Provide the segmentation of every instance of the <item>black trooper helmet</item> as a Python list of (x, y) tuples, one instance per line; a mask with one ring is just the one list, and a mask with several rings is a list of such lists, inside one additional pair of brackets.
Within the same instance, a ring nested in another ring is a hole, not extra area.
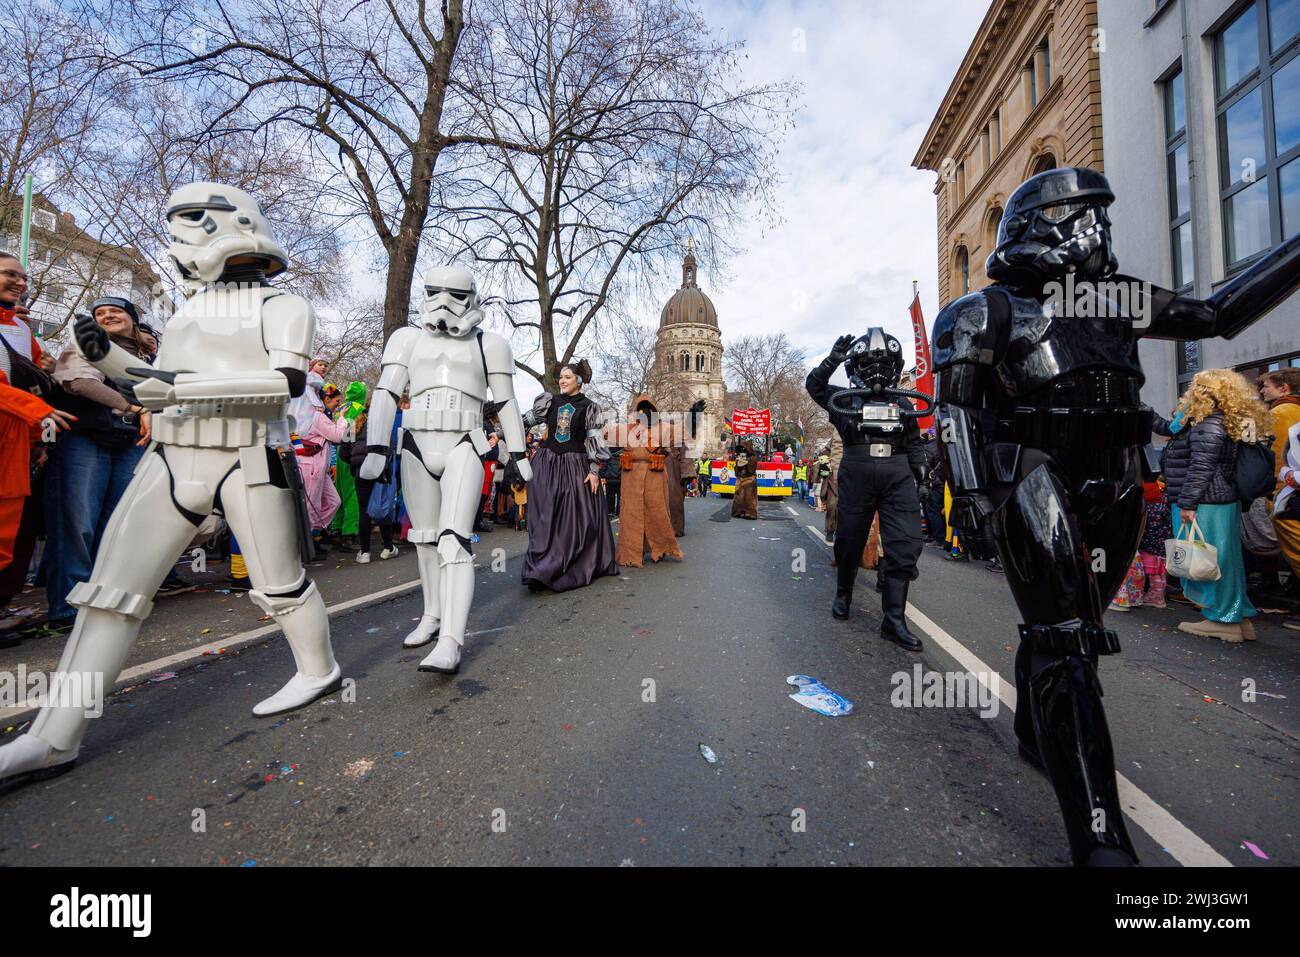
[(846, 361), (846, 372), (851, 383), (856, 388), (868, 389), (878, 393), (887, 388), (893, 388), (898, 384), (904, 365), (901, 342), (880, 327), (872, 327), (850, 346)]
[(991, 280), (1018, 285), (1029, 285), (1063, 277), (1073, 271), (1086, 278), (1105, 278), (1115, 271), (1117, 263), (1113, 250), (1107, 208), (1116, 198), (1103, 174), (1088, 168), (1058, 168), (1035, 175), (1018, 187), (1009, 200), (999, 227), (997, 246), (986, 262), (986, 273)]

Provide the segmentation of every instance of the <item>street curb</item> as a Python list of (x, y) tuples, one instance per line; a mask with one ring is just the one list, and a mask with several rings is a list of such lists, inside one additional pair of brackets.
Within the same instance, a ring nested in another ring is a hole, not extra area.
[[(274, 623), (257, 628), (237, 633), (228, 637), (132, 667), (120, 674), (110, 694), (138, 683), (140, 679), (165, 669), (220, 652), (241, 649), (257, 643), (270, 636), (280, 633), (280, 627)], [(331, 616), (382, 602), (420, 588), (420, 580), (408, 582), (331, 605), (326, 606), (326, 613)], [(0, 723), (5, 723), (38, 709), (40, 705), (25, 704), (0, 709)]]

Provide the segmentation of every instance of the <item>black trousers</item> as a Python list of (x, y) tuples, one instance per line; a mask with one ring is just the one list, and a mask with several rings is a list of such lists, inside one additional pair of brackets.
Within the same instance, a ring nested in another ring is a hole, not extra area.
[(612, 481), (606, 480), (605, 487), (607, 506), (607, 513), (611, 518), (618, 515), (620, 497), (621, 481)]
[(374, 523), (368, 512), (368, 503), (376, 481), (363, 479), (357, 476), (355, 480), (356, 489), (360, 510), (358, 532), (361, 552), (369, 553), (373, 525), (378, 524), (384, 548), (388, 549), (393, 547), (394, 523)]
[(917, 577), (917, 561), (922, 549), (922, 539), (917, 484), (905, 453), (883, 458), (871, 458), (864, 446), (847, 446), (838, 472), (838, 524), (834, 544), (839, 590), (851, 592), (874, 518), (878, 513), (883, 554), (878, 571), (878, 576), (912, 581)]

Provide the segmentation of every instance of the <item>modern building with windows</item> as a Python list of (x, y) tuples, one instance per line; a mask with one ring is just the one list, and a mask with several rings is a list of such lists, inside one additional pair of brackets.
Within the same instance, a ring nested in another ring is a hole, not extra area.
[(997, 231), (1007, 197), (1029, 176), (1058, 166), (1077, 165), (1101, 168), (1103, 163), (1097, 0), (993, 0), (912, 162), (915, 167), (936, 172), (939, 306), (987, 284), (984, 263), (996, 244)]
[[(1118, 198), (1111, 211), (1121, 271), (1204, 298), (1274, 245), (1300, 231), (1300, 0), (1097, 0), (1105, 170)], [(1214, 339), (1186, 344), (1144, 340), (1139, 348), (1148, 379), (1143, 398), (1158, 411), (1166, 414), (1196, 370), (1231, 366), (1250, 376), (1286, 365), (1300, 365), (1300, 296), (1293, 296), (1233, 341)]]

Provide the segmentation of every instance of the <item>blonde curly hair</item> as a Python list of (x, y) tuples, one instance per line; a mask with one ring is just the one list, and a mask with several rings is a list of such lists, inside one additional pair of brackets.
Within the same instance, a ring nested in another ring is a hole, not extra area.
[(1190, 428), (1215, 412), (1222, 413), (1225, 430), (1233, 440), (1253, 442), (1272, 432), (1271, 414), (1248, 381), (1240, 374), (1229, 369), (1212, 369), (1197, 373), (1179, 403), (1178, 409), (1183, 412), (1183, 422)]

